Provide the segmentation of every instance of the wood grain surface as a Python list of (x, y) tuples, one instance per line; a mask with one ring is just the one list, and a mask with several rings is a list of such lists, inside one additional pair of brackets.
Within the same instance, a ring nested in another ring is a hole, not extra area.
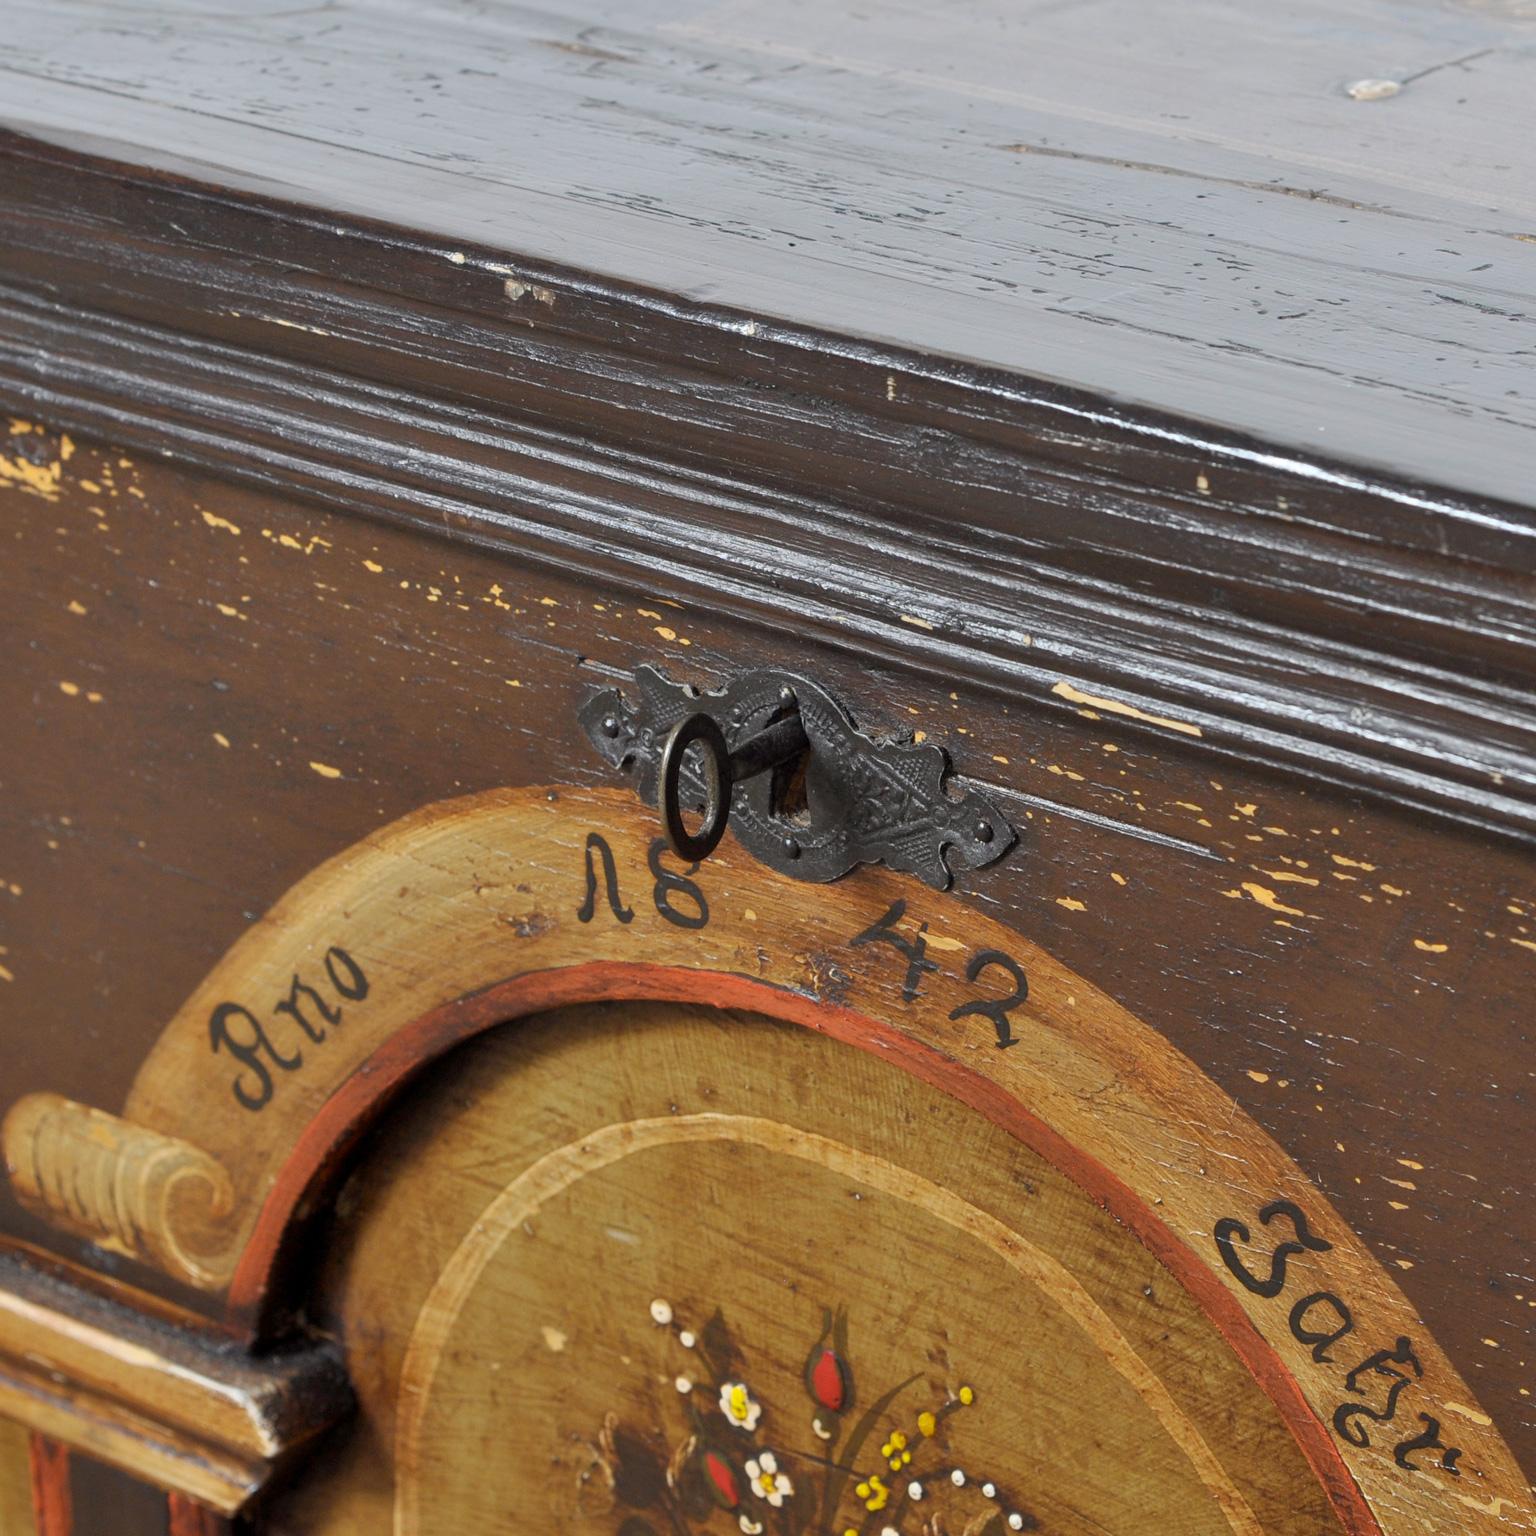
[[(95, 0), (20, 0), (9, 8), (0, 120), (27, 134), (307, 205), (319, 218), (358, 215), (446, 240), (450, 260), (521, 258), (581, 269), (671, 299), (732, 309), (745, 331), (779, 321), (1088, 390), (1105, 400), (1233, 429), (1291, 450), (1462, 491), (1529, 502), (1530, 254), (1536, 191), (1522, 139), (1534, 63), (1528, 9), (1512, 0), (1450, 5), (1160, 3), (821, 6), (813, 3), (573, 0), (534, 9), (456, 0), (411, 7), (353, 1), (303, 13), (283, 4), (115, 7)], [(1382, 76), (1401, 88), (1389, 98), (1351, 95), (1351, 84)]]
[[(1, 498), (19, 557), (0, 568), (11, 613), (31, 639), (0, 679), (6, 718), (29, 722), (0, 741), (7, 791), (0, 1004), (7, 1012), (7, 1093), (47, 1092), (117, 1110), (159, 1034), (234, 942), (315, 865), (424, 803), (521, 780), (604, 781), (573, 716), (586, 691), (652, 659), (703, 685), (759, 661), (793, 665), (827, 679), (873, 730), (923, 729), (1006, 803), (1025, 840), (1001, 867), (961, 882), (961, 900), (983, 906), (1148, 1022), (1274, 1138), (1394, 1278), (1518, 1454), (1531, 1458), (1529, 1391), (1528, 1131), (1518, 1081), (1535, 882), (1524, 849), (1203, 755), (1203, 742), (1085, 704), (1051, 714), (959, 674), (942, 683), (916, 665), (859, 664), (837, 647), (610, 584), (551, 577), (502, 552), (448, 547), (77, 442), (64, 454), (58, 435)], [(7, 1227), (144, 1286), (167, 1283), (7, 1206)]]
[[(289, 1268), (307, 1250), (299, 1213), (320, 1208), (337, 1160), (403, 1081), (471, 1033), (542, 1008), (603, 998), (668, 998), (750, 1006), (852, 1044), (958, 1100), (1034, 1151), (1103, 1207), (1189, 1292), (1219, 1337), (1269, 1396), (1348, 1532), (1411, 1536), (1475, 1517), (1506, 1529), (1536, 1528), (1517, 1467), (1484, 1411), (1386, 1272), (1280, 1150), (1219, 1089), (1155, 1033), (1021, 935), (890, 872), (867, 870), (832, 886), (805, 887), (733, 852), (714, 856), (707, 871), (666, 867), (653, 813), (625, 791), (534, 788), (481, 794), (426, 809), (370, 836), (303, 880), (231, 951), (169, 1024), (138, 1074), (124, 1116), (176, 1146), (198, 1145), (223, 1172), (173, 1200), (138, 1207), (143, 1234), (114, 1220), (99, 1236), (189, 1282), (225, 1292), (237, 1323), (302, 1295)], [(507, 1231), (582, 1177), (642, 1151), (731, 1141), (901, 1197), (1003, 1261), (1003, 1272), (1046, 1292), (1172, 1440), (1231, 1530), (1250, 1536), (1270, 1527), (1218, 1467), (1161, 1380), (1062, 1264), (979, 1215), (950, 1187), (970, 1162), (959, 1156), (947, 1184), (898, 1173), (824, 1135), (826, 1120), (790, 1132), (758, 1116), (684, 1118), (672, 1110), (594, 1129), (507, 1186), (507, 1220), (482, 1213), (423, 1308), (401, 1370), (421, 1376), (397, 1439), (396, 1470), (444, 1459), (418, 1450), (434, 1362), (457, 1351), (431, 1329), (451, 1326)], [(5, 1118), (5, 1155), (12, 1169), (62, 1162), (20, 1187), (37, 1210), (79, 1232), (91, 1208), (72, 1192), (105, 1176), (70, 1176), (86, 1141), (111, 1150), (129, 1184), (143, 1164), (133, 1138), (103, 1129), (68, 1137), (49, 1128), (71, 1113), (95, 1127), (102, 1113), (31, 1095)], [(186, 1228), (224, 1238), (195, 1245), (234, 1256), (217, 1270), (187, 1264)], [(409, 1480), (396, 1489), (396, 1531), (419, 1536), (420, 1503)], [(569, 1286), (579, 1244), (574, 1234), (549, 1246)], [(1360, 1358), (1351, 1365), (1330, 1352), (1355, 1334)], [(357, 1316), (375, 1338), (380, 1310), (368, 1305)], [(434, 1175), (415, 1184), (435, 1211)], [(850, 1089), (842, 1122), (857, 1119)]]
[[(235, 1364), (334, 1334), (357, 1381), (362, 1415), (261, 1518), (282, 1536), (439, 1536), (531, 1508), (593, 1536), (680, 1536), (728, 1482), (770, 1529), (882, 1532), (873, 1437), (947, 1475), (926, 1512), (936, 1535), (1009, 1529), (1455, 1536), (1529, 1530), (1536, 1447), (1529, 994), (1536, 946), (1536, 575), (1531, 402), (1535, 9), (1525, 0), (902, 4), (682, 0), (282, 4), (13, 0), (0, 71), (0, 1105), (6, 1119), (0, 1284), (14, 1310), (56, 1255), (94, 1301), (49, 1304), (49, 1347), (5, 1324), (5, 1409), (32, 1423), (25, 1509), (0, 1435), (0, 1536), (223, 1528), (201, 1504), (126, 1485), (79, 1446), (231, 1510), (284, 1459), (258, 1389), (235, 1401), (160, 1342), (167, 1317)], [(693, 873), (655, 854), (653, 817), (589, 749), (575, 711), (644, 662), (705, 688), (762, 663), (816, 676), (870, 732), (938, 740), (1021, 830), (1019, 847), (942, 898), (870, 869), (823, 891), (769, 877), (732, 846)], [(854, 1454), (806, 1418), (823, 1310), (845, 1334), (856, 1405), (915, 1376)], [(736, 1382), (761, 1414), (706, 1467)], [(998, 1012), (1012, 964), (1030, 997)]]
[(0, 1422), (0, 1536), (35, 1536), (36, 1530), (32, 1500), (30, 1435), (24, 1427), (8, 1422)]
[[(372, 1147), (345, 1197), (348, 1217), (327, 1264), (326, 1314), (348, 1345), (364, 1395), (363, 1418), (331, 1465), (278, 1503), (273, 1531), (428, 1533), (497, 1526), (511, 1510), (540, 1509), (569, 1531), (711, 1531), (759, 1521), (775, 1530), (1018, 1529), (1082, 1533), (1154, 1521), (1179, 1533), (1320, 1532), (1362, 1528), (1335, 1514), (1273, 1406), (1199, 1310), (1134, 1238), (1048, 1165), (970, 1111), (866, 1054), (805, 1031), (715, 1009), (611, 1005), (553, 1013), (462, 1052)], [(736, 1478), (734, 1508), (713, 1508), (690, 1482), (711, 1450)], [(745, 1465), (768, 1450), (788, 1488), (778, 1509), (750, 1490)], [(831, 1349), (840, 1379), (818, 1399), (806, 1382), (807, 1365)], [(720, 1405), (733, 1382), (744, 1391), (735, 1420)], [(1132, 1487), (1121, 1469), (1133, 1460), (1147, 1475)]]

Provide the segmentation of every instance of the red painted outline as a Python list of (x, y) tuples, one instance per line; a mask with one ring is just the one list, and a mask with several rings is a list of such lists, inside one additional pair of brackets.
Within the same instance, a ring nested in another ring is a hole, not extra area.
[(942, 1053), (867, 1015), (749, 977), (677, 966), (598, 960), (516, 976), (432, 1010), (390, 1037), (321, 1107), (292, 1149), (270, 1190), (232, 1280), (228, 1300), (230, 1322), (244, 1331), (258, 1327), (285, 1235), (301, 1202), (322, 1185), (390, 1095), (448, 1048), (494, 1025), (565, 1005), (603, 1001), (665, 1001), (744, 1009), (809, 1028), (893, 1060), (916, 1077), (974, 1109), (1062, 1171), (1139, 1239), (1195, 1299), (1286, 1422), (1348, 1536), (1382, 1536), (1381, 1529), (1328, 1432), (1309, 1406), (1296, 1380), (1215, 1273), (1117, 1176), (1035, 1116), (1001, 1087)]
[(34, 1431), (29, 1439), (31, 1495), (37, 1536), (72, 1536), (74, 1529), (70, 1467), (71, 1454), (67, 1446)]
[(232, 1529), (230, 1522), (216, 1512), (182, 1494), (170, 1493), (167, 1500), (167, 1536), (226, 1536)]

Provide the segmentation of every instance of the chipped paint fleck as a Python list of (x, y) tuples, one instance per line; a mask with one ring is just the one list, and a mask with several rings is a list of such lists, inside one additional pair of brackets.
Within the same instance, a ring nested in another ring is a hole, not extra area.
[(1074, 898), (1066, 897), (1059, 897), (1054, 899), (1056, 904), (1070, 911), (1082, 912), (1087, 910), (1085, 903)]
[(67, 606), (67, 611), (74, 615), (83, 616), (88, 612), (85, 606), (76, 600), (71, 600)]
[(1113, 699), (1091, 695), (1080, 690), (1065, 680), (1060, 680), (1051, 689), (1052, 694), (1075, 704), (1087, 705), (1097, 709), (1198, 738), (1203, 736), (1203, 729), (1197, 724), (1150, 713), (1135, 706)]
[[(62, 480), (63, 466), (74, 453), (74, 444), (67, 435), (60, 435), (57, 455), (40, 464), (18, 450), (13, 455), (0, 451), (0, 483), (12, 485), (50, 501), (58, 500)], [(46, 439), (48, 435), (42, 427), (17, 419), (10, 419), (9, 436), (13, 439), (34, 436)]]
[(931, 622), (919, 616), (907, 614), (900, 614), (900, 622), (915, 628), (930, 632), (934, 631), (935, 625)]
[(276, 542), (282, 547), (298, 551), (308, 556), (312, 555), (316, 548), (329, 549), (333, 547), (330, 541), (317, 534), (310, 534), (305, 542), (288, 533), (276, 533), (272, 530), (264, 528), (261, 532), (263, 538)]
[(1420, 938), (1414, 938), (1413, 943), (1415, 948), (1426, 953), (1445, 953), (1449, 947), (1447, 943), (1433, 943)]
[(1259, 1084), (1267, 1084), (1270, 1080), (1270, 1074), (1256, 1069), (1248, 1069), (1245, 1074), (1252, 1081)]
[(324, 778), (331, 779), (341, 778), (341, 769), (318, 761), (311, 760), (308, 765), (312, 771)]
[(1255, 902), (1269, 910), (1286, 914), (1290, 916), (1299, 916), (1304, 917), (1308, 915), (1302, 910), (1290, 907), (1281, 902), (1273, 890), (1254, 882), (1243, 882), (1240, 889), (1249, 895)]
[(514, 277), (508, 277), (502, 286), (507, 298), (514, 302), (520, 302), (526, 298), (552, 309), (556, 306), (556, 293), (547, 286), (525, 282)]
[[(1336, 853), (1330, 855), (1333, 862), (1345, 868), (1358, 869), (1368, 872), (1375, 872), (1377, 867), (1373, 864)], [(1337, 835), (1337, 829), (1333, 835)]]
[(1277, 870), (1259, 870), (1267, 877), (1279, 883), (1295, 883), (1315, 887), (1320, 883), (1317, 878), (1291, 871)]
[(220, 732), (212, 732), (213, 738), (218, 745), (225, 749), (229, 749), (231, 744), (228, 738)]

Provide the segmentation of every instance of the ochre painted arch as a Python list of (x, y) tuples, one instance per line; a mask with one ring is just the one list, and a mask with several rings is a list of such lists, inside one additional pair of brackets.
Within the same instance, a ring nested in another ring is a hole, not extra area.
[[(225, 1295), (233, 1324), (255, 1326), (294, 1215), (391, 1091), (455, 1043), (498, 1022), (571, 1003), (616, 998), (718, 1003), (801, 1024), (874, 1052), (968, 1104), (1058, 1166), (1131, 1229), (1195, 1298), (1281, 1411), (1348, 1531), (1403, 1536), (1470, 1530), (1536, 1530), (1527, 1488), (1501, 1437), (1387, 1273), (1286, 1154), (1164, 1038), (1029, 941), (959, 902), (877, 869), (819, 888), (775, 876), (728, 843), (692, 880), (658, 850), (653, 817), (625, 791), (501, 790), (429, 807), (372, 835), (309, 874), (234, 946), (173, 1019), (141, 1069), (120, 1118), (40, 1095), (21, 1102), (6, 1120), (6, 1153), (20, 1195), (63, 1225), (90, 1232), (200, 1288)], [(1403, 1392), (1402, 1428), (1359, 1438), (1336, 1431), (1335, 1414), (1350, 1399), (1339, 1363), (1319, 1360), (1289, 1325), (1295, 1301), (1322, 1292), (1347, 1303), (1359, 1338), (1387, 1351), (1408, 1338), (1422, 1371)], [(1278, 1245), (1312, 1234), (1290, 1253), (1288, 1284), (1267, 1295)], [(1393, 1454), (1428, 1421), (1441, 1426), (1442, 1447)], [(1028, 1000), (1000, 1010), (1022, 976)]]

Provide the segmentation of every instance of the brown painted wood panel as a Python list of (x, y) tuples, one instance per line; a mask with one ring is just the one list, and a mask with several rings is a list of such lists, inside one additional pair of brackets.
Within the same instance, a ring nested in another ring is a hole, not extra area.
[[(116, 1107), (159, 1031), (222, 953), (307, 870), (384, 823), (430, 801), (507, 784), (608, 782), (574, 722), (587, 688), (649, 660), (702, 684), (768, 660), (823, 676), (875, 730), (920, 729), (950, 745), (959, 766), (1003, 798), (1024, 832), (1020, 848), (999, 868), (967, 879), (963, 890), (1137, 1013), (1194, 1060), (1289, 1151), (1387, 1265), (1517, 1450), (1532, 1456), (1524, 1353), (1531, 1335), (1522, 1057), (1533, 879), (1524, 849), (1209, 759), (1179, 731), (1147, 729), (1085, 701), (1067, 721), (956, 674), (950, 687), (915, 669), (861, 663), (856, 655), (605, 584), (576, 585), (495, 554), (428, 541), (78, 442), (67, 460), (49, 436), (37, 483), (2, 491), (14, 556), (4, 566), (5, 600), (30, 640), (1, 683), (7, 717), (26, 724), (6, 738), (6, 1008), (22, 1021), (7, 1083)], [(91, 1048), (61, 1054), (55, 1042), (78, 1027)], [(13, 1211), (12, 1230), (58, 1241)], [(75, 1249), (81, 1259), (117, 1271), (115, 1257)]]

